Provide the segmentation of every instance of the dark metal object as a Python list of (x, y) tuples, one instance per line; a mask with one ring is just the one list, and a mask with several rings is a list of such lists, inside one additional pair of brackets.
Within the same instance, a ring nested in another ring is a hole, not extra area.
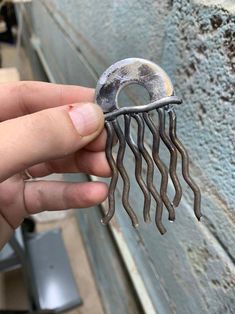
[(117, 117), (124, 114), (130, 114), (135, 113), (148, 112), (154, 109), (159, 109), (168, 105), (173, 104), (181, 104), (182, 102), (179, 98), (175, 96), (170, 96), (172, 97), (166, 97), (162, 99), (155, 101), (146, 105), (130, 107), (124, 107), (113, 111), (109, 113), (105, 113), (105, 120), (107, 121), (112, 120)]
[(142, 157), (137, 145), (136, 145), (131, 136), (130, 127), (131, 118), (128, 114), (124, 116), (125, 122), (125, 137), (127, 142), (135, 157), (135, 176), (138, 183), (144, 195), (144, 210), (143, 214), (145, 223), (146, 222), (150, 222), (151, 221), (149, 213), (150, 212), (151, 200), (151, 196), (148, 188), (143, 179), (141, 175), (142, 167)]
[[(130, 180), (123, 161), (127, 142), (135, 158), (135, 174), (136, 180), (144, 195), (144, 202), (143, 215), (145, 223), (151, 221), (150, 215), (151, 195), (156, 202), (156, 207), (155, 222), (161, 234), (165, 234), (166, 230), (162, 223), (163, 203), (168, 211), (168, 216), (169, 220), (174, 221), (175, 217), (175, 208), (179, 205), (182, 195), (182, 189), (177, 174), (177, 152), (180, 153), (182, 161), (182, 171), (183, 177), (194, 193), (194, 212), (199, 221), (201, 214), (200, 208), (201, 202), (200, 190), (192, 179), (189, 174), (189, 162), (188, 155), (186, 150), (178, 139), (176, 133), (176, 116), (172, 105), (183, 103), (180, 99), (174, 95), (173, 86), (168, 76), (160, 67), (153, 63), (144, 59), (130, 58), (118, 62), (109, 67), (100, 78), (97, 84), (96, 93), (96, 102), (101, 106), (105, 116), (105, 124), (108, 136), (106, 147), (106, 156), (112, 171), (112, 176), (109, 188), (109, 208), (107, 213), (101, 222), (107, 224), (111, 219), (115, 212), (115, 190), (120, 173), (123, 183), (122, 203), (131, 220), (134, 227), (138, 227), (138, 219), (129, 202)], [(147, 89), (150, 99), (150, 103), (146, 105), (130, 107), (119, 108), (117, 99), (121, 88), (132, 83), (142, 85)], [(165, 144), (170, 154), (170, 160), (169, 169), (162, 161), (159, 154), (159, 147), (161, 143)], [(153, 136), (153, 142), (150, 155), (144, 141), (145, 123)], [(161, 174), (160, 189), (159, 194), (154, 185), (154, 163)], [(175, 194), (171, 203), (167, 195), (168, 179), (170, 176), (175, 190)], [(133, 139), (131, 135), (131, 120), (137, 121), (137, 144)], [(113, 139), (116, 134), (119, 145), (116, 161), (112, 152)], [(147, 165), (147, 172), (146, 181), (142, 176), (142, 159), (143, 157)], [(158, 123), (156, 126), (149, 114), (150, 110), (153, 113), (155, 108), (158, 115)], [(165, 124), (166, 114), (168, 112), (169, 120), (169, 129), (167, 132)], [(118, 120), (124, 117), (124, 124), (125, 132), (123, 132)]]
[[(0, 271), (9, 271), (15, 268), (22, 267), (24, 282), (26, 288), (28, 300), (28, 309), (27, 313), (35, 314), (46, 313), (61, 313), (69, 310), (82, 304), (82, 301), (78, 291), (67, 254), (64, 245), (60, 229), (51, 230), (43, 233), (38, 233), (27, 230), (33, 228), (29, 224), (29, 218), (27, 222), (23, 222), (22, 227), (19, 227), (14, 233), (8, 244), (2, 250), (0, 256)], [(3, 313), (6, 313), (4, 309)]]
[(173, 143), (179, 152), (180, 152), (182, 160), (182, 174), (185, 180), (190, 187), (194, 193), (194, 212), (196, 217), (200, 220), (201, 214), (200, 205), (201, 207), (201, 195), (200, 191), (198, 187), (189, 174), (189, 159), (188, 154), (182, 143), (181, 143), (177, 137), (176, 132), (176, 115), (174, 110), (173, 109), (169, 111), (170, 126), (169, 124), (169, 131), (170, 137)]
[(106, 153), (106, 157), (112, 171), (112, 176), (109, 188), (109, 199), (108, 197), (109, 205), (109, 209), (107, 213), (104, 218), (100, 221), (104, 224), (107, 224), (111, 219), (113, 216), (115, 212), (115, 197), (114, 195), (117, 182), (118, 178), (118, 169), (117, 169), (115, 161), (112, 155), (112, 148), (114, 136), (114, 131), (111, 122), (106, 121), (105, 125), (106, 127), (107, 132)]
[(115, 119), (112, 123), (114, 129), (117, 135), (120, 144), (119, 147), (117, 157), (117, 167), (121, 176), (123, 180), (123, 193), (122, 197), (123, 205), (131, 220), (134, 227), (138, 227), (138, 219), (134, 212), (129, 203), (129, 199), (130, 181), (127, 173), (124, 167), (123, 162), (124, 155), (126, 146), (124, 135), (120, 127), (120, 126), (116, 120)]
[(178, 206), (181, 199), (182, 193), (182, 189), (179, 182), (176, 171), (177, 165), (177, 152), (175, 147), (174, 146), (165, 130), (165, 111), (161, 109), (158, 110), (159, 124), (159, 130), (160, 136), (162, 140), (170, 152), (170, 162), (169, 171), (175, 190), (175, 196), (173, 200), (173, 206), (176, 207)]
[(148, 113), (144, 113), (143, 116), (145, 121), (151, 132), (153, 136), (152, 155), (154, 161), (160, 172), (162, 176), (160, 188), (160, 194), (161, 198), (169, 213), (169, 219), (171, 220), (175, 220), (172, 218), (175, 218), (174, 208), (169, 199), (167, 195), (168, 177), (168, 170), (167, 168), (161, 160), (159, 156), (159, 150), (160, 140), (159, 131), (159, 127), (157, 128), (154, 124), (151, 118)]
[(140, 152), (143, 156), (147, 164), (147, 179), (146, 177), (147, 182), (147, 186), (149, 190), (154, 198), (157, 204), (156, 211), (156, 219), (155, 217), (156, 224), (159, 230), (162, 234), (164, 234), (166, 230), (165, 229), (161, 222), (163, 207), (162, 201), (160, 196), (155, 188), (153, 184), (154, 166), (152, 159), (145, 147), (144, 144), (144, 123), (141, 117), (137, 114), (133, 116), (136, 121), (137, 121), (138, 127), (138, 138), (137, 143), (138, 141), (138, 147)]
[(35, 306), (39, 313), (45, 309), (53, 312), (54, 313), (60, 313), (78, 306), (81, 305), (81, 300), (72, 271), (70, 264), (63, 241), (60, 229), (55, 229), (41, 233), (27, 233), (25, 236), (26, 244), (26, 248), (28, 256), (28, 271), (30, 271), (30, 279), (32, 282), (32, 289), (31, 291)]

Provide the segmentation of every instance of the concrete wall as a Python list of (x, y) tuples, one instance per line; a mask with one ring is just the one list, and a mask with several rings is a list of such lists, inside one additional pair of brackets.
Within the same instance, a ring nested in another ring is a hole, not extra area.
[[(41, 46), (53, 74), (58, 82), (84, 85), (95, 87), (98, 76), (112, 63), (123, 58), (136, 56), (152, 60), (161, 65), (168, 72), (174, 83), (175, 93), (183, 99), (184, 104), (177, 108), (178, 124), (178, 134), (189, 151), (191, 158), (191, 172), (202, 191), (202, 207), (204, 218), (201, 224), (195, 221), (192, 214), (192, 195), (187, 188), (183, 202), (179, 209), (176, 224), (167, 227), (169, 231), (163, 238), (156, 233), (154, 225), (141, 227), (137, 232), (130, 230), (125, 214), (118, 212), (117, 219), (121, 231), (135, 259), (155, 308), (161, 313), (234, 313), (235, 273), (234, 269), (235, 251), (234, 215), (235, 199), (235, 109), (235, 6), (233, 1), (171, 0), (156, 1), (152, 0), (138, 1), (130, 0), (98, 1), (52, 0), (42, 1), (38, 0), (27, 6), (27, 13), (25, 17), (26, 29), (40, 38)], [(133, 196), (132, 201), (137, 209), (141, 200)], [(86, 217), (85, 221), (95, 220), (95, 213)], [(132, 163), (131, 156), (126, 162)]]

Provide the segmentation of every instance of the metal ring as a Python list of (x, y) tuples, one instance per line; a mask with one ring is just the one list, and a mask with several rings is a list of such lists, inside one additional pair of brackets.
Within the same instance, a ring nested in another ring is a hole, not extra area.
[(118, 102), (118, 95), (122, 88), (130, 84), (136, 84), (144, 86), (147, 90), (150, 98), (150, 102), (154, 102), (162, 98), (174, 95), (173, 94), (173, 87), (170, 79), (163, 69), (162, 69), (157, 65), (147, 60), (138, 58), (129, 58), (117, 62), (109, 67), (101, 76), (97, 84), (95, 98), (96, 103), (101, 106), (104, 113), (119, 109)]

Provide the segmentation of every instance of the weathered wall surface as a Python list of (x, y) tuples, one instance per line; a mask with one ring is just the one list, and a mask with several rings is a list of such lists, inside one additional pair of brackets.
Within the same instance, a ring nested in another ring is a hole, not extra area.
[[(35, 2), (27, 7), (28, 29), (40, 38), (42, 50), (57, 82), (95, 86), (98, 76), (112, 63), (123, 58), (136, 56), (152, 60), (163, 66), (172, 79), (178, 96), (182, 97), (184, 104), (177, 108), (178, 124), (178, 134), (190, 153), (192, 174), (202, 190), (202, 208), (205, 220), (200, 224), (193, 218), (191, 192), (186, 188), (184, 199), (178, 210), (177, 221), (172, 225), (167, 225), (168, 232), (163, 238), (157, 234), (154, 224), (140, 227), (138, 231), (131, 230), (126, 215), (119, 211), (117, 217), (120, 228), (139, 269), (155, 308), (161, 313), (178, 313), (182, 314), (195, 313), (235, 313), (235, 275), (234, 265), (235, 255), (235, 235), (234, 231), (235, 219), (235, 77), (235, 10), (233, 1), (171, 0), (156, 1), (152, 0), (138, 1), (131, 0), (97, 1), (82, 1), (68, 0), (64, 1), (49, 0)], [(96, 216), (94, 212), (90, 213), (79, 212), (87, 242), (93, 241), (90, 233), (100, 231), (90, 227)], [(141, 214), (139, 191), (135, 190), (131, 200), (134, 208)], [(120, 184), (117, 205), (121, 207), (120, 196), (122, 187)], [(132, 161), (131, 154), (127, 159), (131, 169)], [(95, 241), (90, 247), (96, 247)]]
[(193, 5), (186, 1), (175, 1), (167, 26), (167, 32), (162, 63), (174, 81), (177, 94), (183, 98), (185, 105), (179, 109), (179, 132), (188, 148), (197, 172), (197, 177), (203, 189), (204, 201), (203, 205), (204, 213), (211, 231), (216, 232), (233, 257), (235, 250), (233, 235), (226, 230), (225, 225), (233, 224), (235, 220), (234, 214), (235, 204), (235, 125), (234, 121), (235, 113), (235, 15), (221, 8), (204, 7), (198, 4)]

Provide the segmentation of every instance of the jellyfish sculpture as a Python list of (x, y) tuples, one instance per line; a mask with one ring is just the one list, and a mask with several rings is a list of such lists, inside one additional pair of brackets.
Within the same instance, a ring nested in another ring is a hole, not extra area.
[[(164, 206), (168, 212), (168, 217), (170, 221), (175, 221), (175, 208), (179, 205), (182, 195), (182, 189), (177, 172), (177, 167), (178, 155), (181, 155), (182, 167), (182, 176), (194, 194), (194, 213), (198, 220), (200, 220), (201, 214), (201, 196), (199, 188), (190, 176), (189, 171), (189, 158), (186, 150), (178, 138), (176, 132), (176, 116), (173, 105), (183, 103), (180, 99), (174, 95), (173, 87), (171, 81), (165, 72), (157, 65), (147, 60), (136, 58), (128, 58), (115, 63), (108, 68), (101, 76), (97, 84), (95, 99), (96, 103), (101, 106), (105, 116), (105, 125), (107, 132), (106, 155), (109, 164), (112, 171), (112, 175), (109, 187), (108, 206), (108, 210), (102, 220), (102, 224), (107, 224), (112, 218), (115, 212), (115, 190), (117, 185), (118, 177), (122, 178), (123, 182), (122, 203), (124, 208), (129, 216), (134, 227), (138, 227), (138, 219), (136, 214), (131, 206), (129, 199), (130, 185), (130, 180), (123, 161), (127, 144), (134, 155), (135, 163), (135, 177), (137, 182), (144, 195), (143, 215), (145, 223), (150, 221), (150, 211), (151, 201), (154, 200), (156, 204), (155, 222), (157, 227), (162, 235), (167, 231), (162, 223), (162, 215)], [(122, 88), (130, 84), (138, 84), (143, 86), (148, 92), (150, 100), (149, 104), (138, 106), (118, 107), (118, 95)], [(159, 150), (160, 145), (165, 145), (169, 152), (170, 157), (169, 165), (166, 165), (160, 157)], [(154, 184), (154, 166), (160, 171), (160, 187), (158, 191)], [(146, 148), (145, 137), (146, 127), (150, 131), (152, 139), (152, 146), (150, 150)], [(174, 196), (171, 200), (167, 194), (168, 180), (170, 176), (174, 187)], [(136, 141), (132, 138), (131, 125), (132, 120), (136, 121), (137, 129)], [(145, 160), (147, 167), (147, 174), (145, 179), (142, 175), (142, 160)], [(118, 149), (117, 156), (114, 158), (113, 149), (114, 138), (117, 140)], [(152, 117), (154, 112), (157, 116), (157, 125)], [(166, 129), (166, 119), (170, 119), (168, 123), (169, 127)], [(119, 124), (121, 118), (123, 123)]]

